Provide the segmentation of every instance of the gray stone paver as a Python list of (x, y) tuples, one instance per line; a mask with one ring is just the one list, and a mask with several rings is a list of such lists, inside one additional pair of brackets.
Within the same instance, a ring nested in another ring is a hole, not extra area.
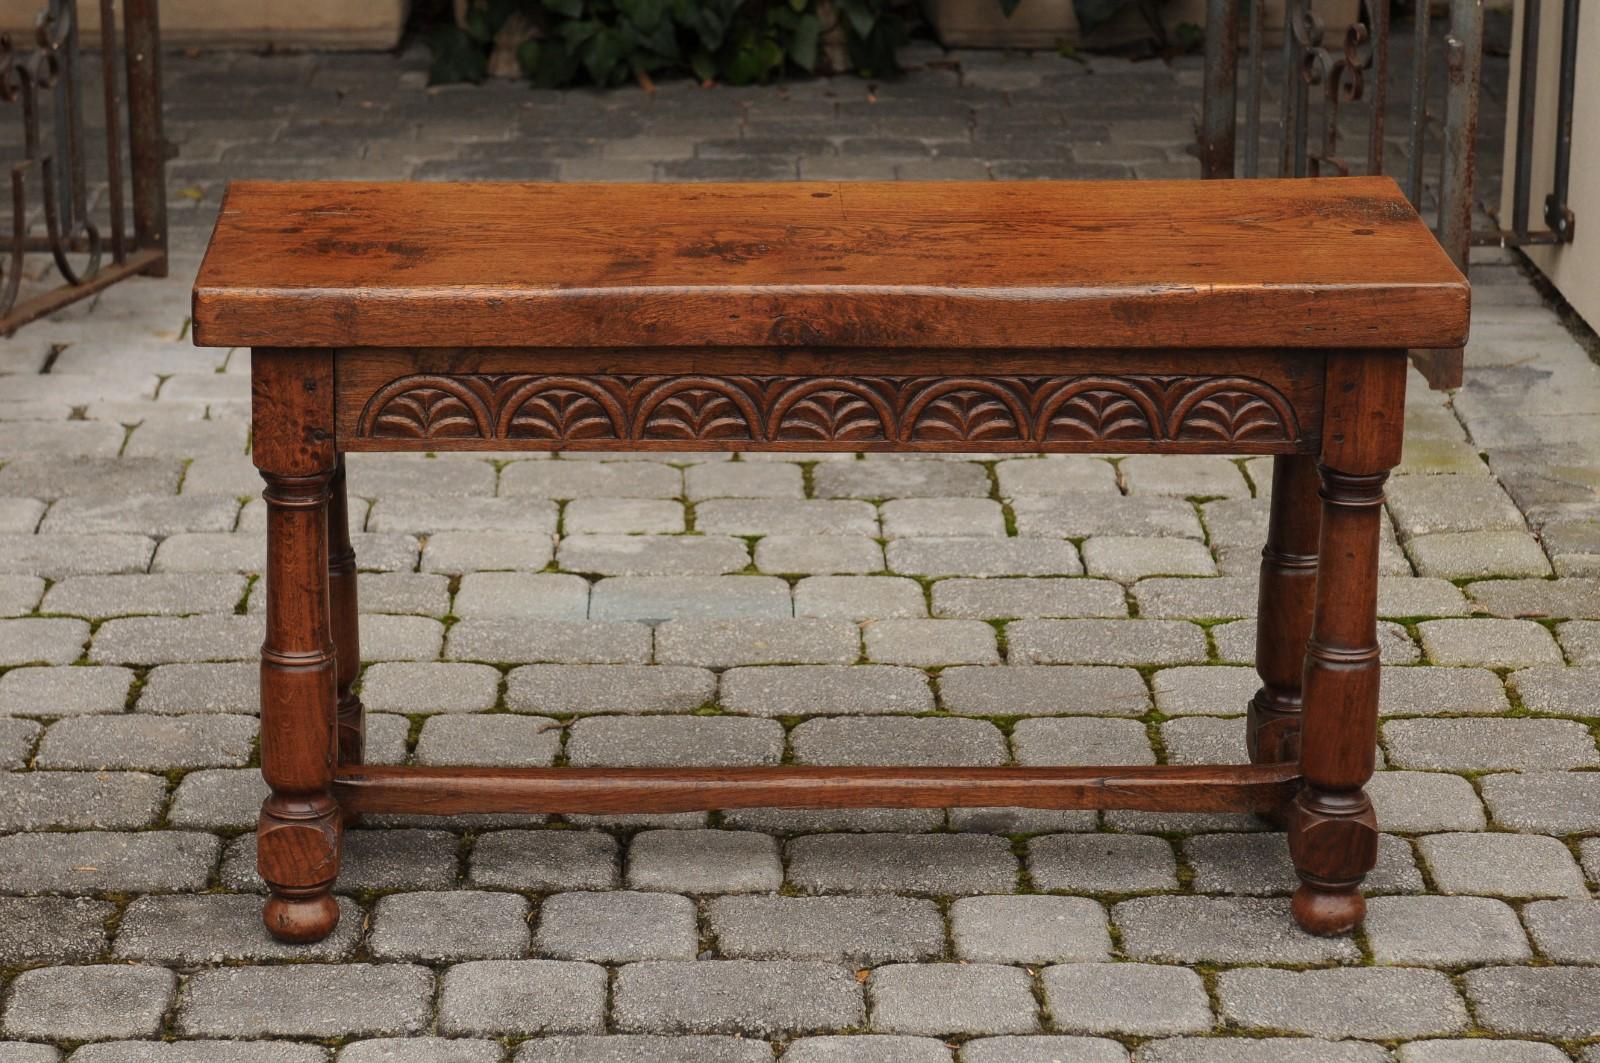
[(776, 890), (784, 880), (776, 840), (765, 834), (751, 831), (675, 830), (644, 831), (634, 837), (628, 849), (627, 882), (632, 889), (663, 890), (695, 894), (763, 892)]
[(268, 967), (253, 966), (203, 970), (188, 978), (176, 1018), (176, 1029), (189, 1037), (299, 1037), (394, 1036), (420, 1032), (429, 1018), (435, 977), (428, 969), (407, 963), (332, 965), (302, 964)]
[(589, 665), (535, 664), (512, 669), (507, 679), (506, 704), (513, 711), (572, 714), (638, 712), (687, 712), (711, 700), (716, 689), (716, 677), (708, 670), (683, 666)]
[(1600, 964), (1600, 903), (1588, 899), (1538, 901), (1523, 907), (1523, 919), (1539, 952), (1556, 963)]
[(115, 908), (108, 902), (84, 898), (44, 897), (0, 897), (0, 962), (9, 966), (38, 963), (86, 961), (94, 959), (104, 951), (108, 936), (106, 925)]
[(1504, 772), (1483, 777), (1480, 784), (1484, 800), (1496, 824), (1515, 831), (1563, 835), (1600, 830), (1600, 772)]
[(369, 952), (377, 959), (431, 962), (467, 959), (521, 958), (529, 941), (527, 900), (513, 893), (450, 891), (434, 893), (398, 893), (380, 898), (374, 908), (372, 929), (366, 940)]
[(1106, 913), (1100, 904), (1087, 898), (1058, 896), (996, 896), (959, 898), (950, 907), (952, 937), (957, 955), (964, 961), (1034, 964), (1095, 961), (1109, 958), (1111, 944)]
[(578, 959), (609, 963), (623, 963), (654, 959), (694, 959), (697, 952), (696, 911), (690, 899), (672, 894), (623, 891), (559, 893), (545, 898), (539, 908), (539, 927), (533, 943), (538, 954), (558, 959)]
[(1097, 666), (1050, 666), (1034, 665), (1026, 667), (953, 667), (942, 670), (937, 680), (941, 704), (948, 711), (968, 715), (1050, 715), (1058, 713), (1119, 715), (1137, 716), (1151, 708), (1150, 695), (1137, 671), (1129, 667)]
[(151, 965), (96, 965), (71, 967), (42, 967), (22, 972), (12, 981), (0, 1022), (9, 1035), (21, 1038), (68, 1041), (154, 1036), (159, 1030), (178, 983), (175, 973), (165, 968)]
[(1501, 962), (1520, 962), (1531, 958), (1531, 951), (1513, 909), (1504, 902), (1486, 897), (1378, 897), (1370, 900), (1365, 925), (1375, 961), (1386, 964), (1452, 966)]
[(935, 1038), (892, 1034), (872, 1034), (851, 1036), (824, 1036), (801, 1038), (791, 1043), (780, 1058), (790, 1063), (949, 1063), (953, 1058), (949, 1047)]
[(783, 755), (784, 731), (777, 721), (731, 717), (653, 716), (603, 717), (583, 718), (572, 725), (565, 749), (568, 763), (575, 767), (621, 766), (722, 765), (750, 766), (779, 763)]
[(1149, 1041), (1138, 1050), (1137, 1063), (1390, 1063), (1392, 1057), (1383, 1046), (1355, 1041), (1334, 1041), (1301, 1037), (1238, 1038), (1225, 1036), (1206, 1038), (1174, 1038)]
[(884, 567), (884, 549), (878, 542), (864, 534), (831, 534), (797, 535), (770, 534), (759, 540), (755, 548), (755, 564), (766, 572), (821, 575), (838, 574), (860, 574), (878, 571)]
[(448, 1035), (491, 1036), (549, 1033), (599, 1033), (602, 1026), (606, 985), (606, 970), (596, 964), (553, 960), (486, 960), (457, 964), (444, 972), (438, 1004), (440, 1032)]
[(1562, 1039), (1589, 1038), (1600, 1025), (1600, 967), (1551, 966), (1547, 967), (1485, 967), (1463, 974), (1464, 991), (1484, 1029), (1516, 1036)]
[(924, 1035), (980, 1034), (985, 1035), (1030, 1032), (1038, 1027), (1038, 1006), (1033, 995), (1029, 975), (1023, 970), (999, 964), (964, 963), (960, 964), (891, 964), (875, 969), (867, 984), (872, 1029), (889, 1033)]
[(769, 1063), (772, 1051), (765, 1042), (724, 1035), (663, 1036), (646, 1034), (614, 1034), (610, 1035), (557, 1035), (528, 1040), (520, 1045), (513, 1058), (515, 1063), (629, 1063), (639, 1059), (651, 1063)]
[(1244, 1029), (1283, 1030), (1331, 1038), (1401, 1039), (1452, 1033), (1467, 1029), (1470, 1017), (1455, 988), (1442, 972), (1415, 968), (1347, 968), (1296, 972), (1266, 968), (1243, 968), (1223, 972), (1217, 977), (1222, 1016)]
[(1122, 588), (1112, 581), (1070, 578), (1038, 578), (1018, 577), (1009, 579), (943, 579), (933, 584), (932, 611), (936, 617), (987, 619), (1035, 618), (1120, 618), (1128, 615)]
[[(476, 619), (556, 619), (581, 620), (589, 615), (590, 586), (582, 577), (569, 574), (496, 571), (481, 573), (468, 573), (461, 577), (451, 609), (458, 617)], [(362, 602), (368, 609), (367, 598), (363, 592)]]
[(707, 927), (716, 940), (719, 954), (727, 958), (824, 960), (864, 965), (937, 959), (945, 948), (945, 927), (938, 908), (930, 899), (895, 897), (846, 897), (724, 896), (707, 902)]
[(1035, 1063), (1040, 1060), (1057, 1061), (1061, 1063), (1127, 1063), (1129, 1053), (1118, 1042), (1105, 1038), (1059, 1035), (1036, 1035), (1032, 1036), (1004, 1036), (974, 1039), (961, 1047), (961, 1063)]
[(849, 968), (816, 962), (726, 960), (722, 961), (651, 961), (626, 965), (618, 972), (613, 992), (614, 1023), (624, 1032), (655, 1031), (674, 1033), (729, 1033), (762, 1036), (819, 1032), (862, 1025), (866, 1017), (862, 991)]
[(1353, 962), (1360, 952), (1349, 939), (1316, 937), (1301, 930), (1293, 923), (1286, 900), (1231, 897), (1156, 896), (1122, 901), (1112, 908), (1112, 920), (1120, 931), (1123, 951), (1131, 958), (1166, 963), (1304, 963)]
[(278, 960), (338, 961), (351, 956), (362, 933), (362, 911), (349, 898), (338, 898), (341, 919), (333, 934), (323, 941), (310, 947), (281, 944), (270, 937), (258, 917), (259, 898), (247, 895), (214, 895), (159, 894), (140, 897), (129, 904), (117, 929), (114, 954), (118, 959), (192, 967), (233, 962), (257, 963)]
[[(172, 207), (173, 277), (130, 281), (0, 342), (0, 832), (0, 959), (12, 1008), (40, 972), (178, 971), (185, 981), (140, 1030), (103, 1025), (79, 1048), (64, 1025), (37, 1035), (72, 1047), (71, 1063), (755, 1063), (950, 1063), (1379, 1063), (1393, 1039), (1397, 1063), (1552, 1062), (1593, 1035), (1596, 915), (1568, 841), (1600, 882), (1595, 679), (1600, 611), (1596, 436), (1580, 422), (1600, 407), (1600, 373), (1514, 268), (1479, 259), (1467, 381), (1450, 406), (1412, 379), (1404, 466), (1390, 484), (1379, 603), (1384, 643), (1384, 759), (1372, 796), (1385, 834), (1366, 929), (1372, 971), (1347, 939), (1313, 939), (1292, 928), (1282, 836), (1247, 816), (1025, 810), (753, 810), (647, 819), (500, 817), (376, 820), (348, 833), (337, 935), (310, 949), (273, 944), (260, 928), (250, 828), (263, 790), (252, 756), (262, 585), (264, 518), (246, 442), (249, 353), (195, 349), (181, 335), (192, 275), (226, 178), (322, 176), (543, 178), (1057, 176), (1186, 174), (1199, 64), (941, 50), (919, 41), (906, 79), (799, 81), (767, 88), (545, 93), (515, 83), (427, 92), (424, 55), (168, 54), (167, 132), (183, 148), (168, 175), (202, 197)], [(951, 456), (672, 454), (541, 455), (351, 455), (373, 759), (404, 759), (408, 729), (434, 713), (465, 721), (425, 730), (420, 759), (706, 762), (712, 760), (1138, 762), (1155, 707), (1168, 760), (1240, 760), (1270, 459)], [(1174, 984), (1196, 965), (1218, 965), (1220, 1017), (1196, 1003), (1191, 1037), (1132, 1032), (1167, 1021), (1188, 990), (1130, 1017), (1110, 976), (1141, 967)], [(896, 963), (910, 973), (904, 1021), (939, 1033), (872, 1033)], [(0, 1043), (4, 1063), (62, 1059), (51, 1045)], [(1441, 973), (1458, 977), (1473, 1010), (1463, 1014)], [(692, 844), (710, 835), (737, 837), (732, 853)]]
[(0, 675), (0, 715), (23, 715), (45, 717), (122, 712), (135, 676), (131, 670), (119, 667), (86, 667), (19, 667)]
[(1476, 894), (1505, 897), (1560, 897), (1587, 896), (1583, 873), (1567, 848), (1555, 838), (1499, 833), (1446, 833), (1426, 836), (1418, 840), (1418, 848), (1441, 892), (1451, 894)]
[(1568, 1063), (1570, 1057), (1554, 1046), (1535, 1042), (1504, 1039), (1482, 1040), (1449, 1040), (1441, 1039), (1414, 1042), (1401, 1046), (1399, 1054), (1400, 1063)]
[(1042, 972), (1041, 979), (1053, 1026), (1064, 1031), (1094, 1034), (1168, 1035), (1208, 1030), (1215, 1020), (1200, 977), (1193, 971), (1180, 967), (1125, 963), (1082, 963), (1051, 966)]

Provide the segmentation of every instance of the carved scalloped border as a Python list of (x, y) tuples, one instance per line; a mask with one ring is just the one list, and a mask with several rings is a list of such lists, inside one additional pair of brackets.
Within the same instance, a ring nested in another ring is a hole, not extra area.
[(378, 389), (367, 401), (357, 421), (357, 436), (377, 440), (537, 440), (555, 443), (595, 440), (784, 443), (971, 443), (1125, 442), (1290, 443), (1302, 437), (1291, 400), (1267, 381), (1243, 375), (898, 376), (572, 375), (423, 373), (403, 376)]

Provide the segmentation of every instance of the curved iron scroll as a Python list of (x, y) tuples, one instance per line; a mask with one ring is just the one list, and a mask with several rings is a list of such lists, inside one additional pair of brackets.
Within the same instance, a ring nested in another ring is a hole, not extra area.
[[(22, 157), (10, 166), (12, 221), (8, 235), (0, 237), (6, 255), (0, 262), (0, 333), (4, 333), (133, 273), (165, 273), (165, 209), (162, 173), (166, 152), (160, 133), (159, 48), (155, 0), (126, 0), (128, 112), (134, 165), (128, 175), (123, 172), (123, 94), (115, 0), (99, 0), (107, 168), (106, 207), (109, 226), (103, 227), (91, 218), (85, 150), (77, 0), (47, 0), (26, 51), (8, 34), (0, 34), (0, 103), (15, 104), (22, 126)], [(60, 288), (19, 301), (26, 254), (48, 251), (63, 282)], [(134, 233), (125, 233), (125, 185), (130, 178), (134, 197)], [(110, 264), (103, 260), (109, 242)]]

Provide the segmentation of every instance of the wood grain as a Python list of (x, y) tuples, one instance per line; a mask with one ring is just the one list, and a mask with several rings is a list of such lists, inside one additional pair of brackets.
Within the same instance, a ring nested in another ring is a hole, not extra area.
[(292, 943), (321, 940), (333, 929), (340, 913), (329, 892), (339, 872), (342, 829), (340, 811), (331, 789), (336, 752), (337, 668), (330, 623), (328, 513), (331, 483), (337, 467), (332, 428), (334, 398), (332, 357), (325, 351), (257, 350), (251, 362), (255, 441), (252, 456), (265, 482), (267, 556), (265, 630), (260, 669), (260, 742), (262, 775), (271, 792), (262, 806), (257, 832), (258, 871), (271, 891), (262, 916), (274, 938)]
[(1247, 748), (1253, 763), (1298, 761), (1302, 673), (1313, 618), (1317, 572), (1320, 511), (1317, 493), (1319, 477), (1314, 458), (1306, 454), (1274, 459), (1267, 539), (1262, 551), (1258, 597), (1255, 666), (1263, 685), (1249, 702), (1247, 713)]
[(783, 183), (670, 185), (465, 183), (245, 182), (231, 184), (194, 292), (195, 342), (205, 345), (695, 346), (988, 347), (1460, 347), (1467, 331), (1469, 286), (1388, 177), (1210, 182)]
[(488, 768), (363, 767), (342, 769), (333, 786), (346, 811), (377, 814), (399, 812), (438, 815), (499, 812), (605, 813), (698, 811), (756, 807), (809, 808), (870, 808), (1009, 807), (1207, 811), (1267, 811), (1289, 801), (1298, 785), (1298, 766), (1277, 764), (1248, 766), (1176, 766), (1015, 768), (899, 767), (603, 768), (500, 769)]
[(1326, 422), (1330, 425), (1320, 468), (1321, 511), (1316, 592), (1311, 632), (1306, 647), (1301, 695), (1300, 762), (1305, 784), (1287, 814), (1288, 844), (1300, 882), (1291, 904), (1297, 923), (1315, 934), (1341, 934), (1360, 924), (1367, 905), (1358, 887), (1377, 859), (1378, 832), (1373, 807), (1364, 787), (1375, 769), (1381, 668), (1376, 623), (1380, 525), (1383, 518), (1384, 483), (1399, 454), (1404, 391), (1404, 362), (1398, 354), (1343, 355), (1330, 357)]

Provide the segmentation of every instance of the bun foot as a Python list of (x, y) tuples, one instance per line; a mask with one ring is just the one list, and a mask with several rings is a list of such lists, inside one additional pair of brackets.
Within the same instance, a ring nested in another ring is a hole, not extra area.
[(331, 933), (339, 921), (340, 913), (336, 902), (331, 894), (324, 892), (313, 896), (300, 898), (272, 896), (266, 901), (263, 912), (263, 920), (270, 935), (278, 941), (291, 944), (308, 944), (320, 941)]
[(1302, 929), (1319, 936), (1333, 936), (1350, 932), (1363, 921), (1367, 904), (1361, 893), (1353, 889), (1347, 892), (1326, 892), (1302, 883), (1293, 895), (1291, 908), (1294, 919)]

